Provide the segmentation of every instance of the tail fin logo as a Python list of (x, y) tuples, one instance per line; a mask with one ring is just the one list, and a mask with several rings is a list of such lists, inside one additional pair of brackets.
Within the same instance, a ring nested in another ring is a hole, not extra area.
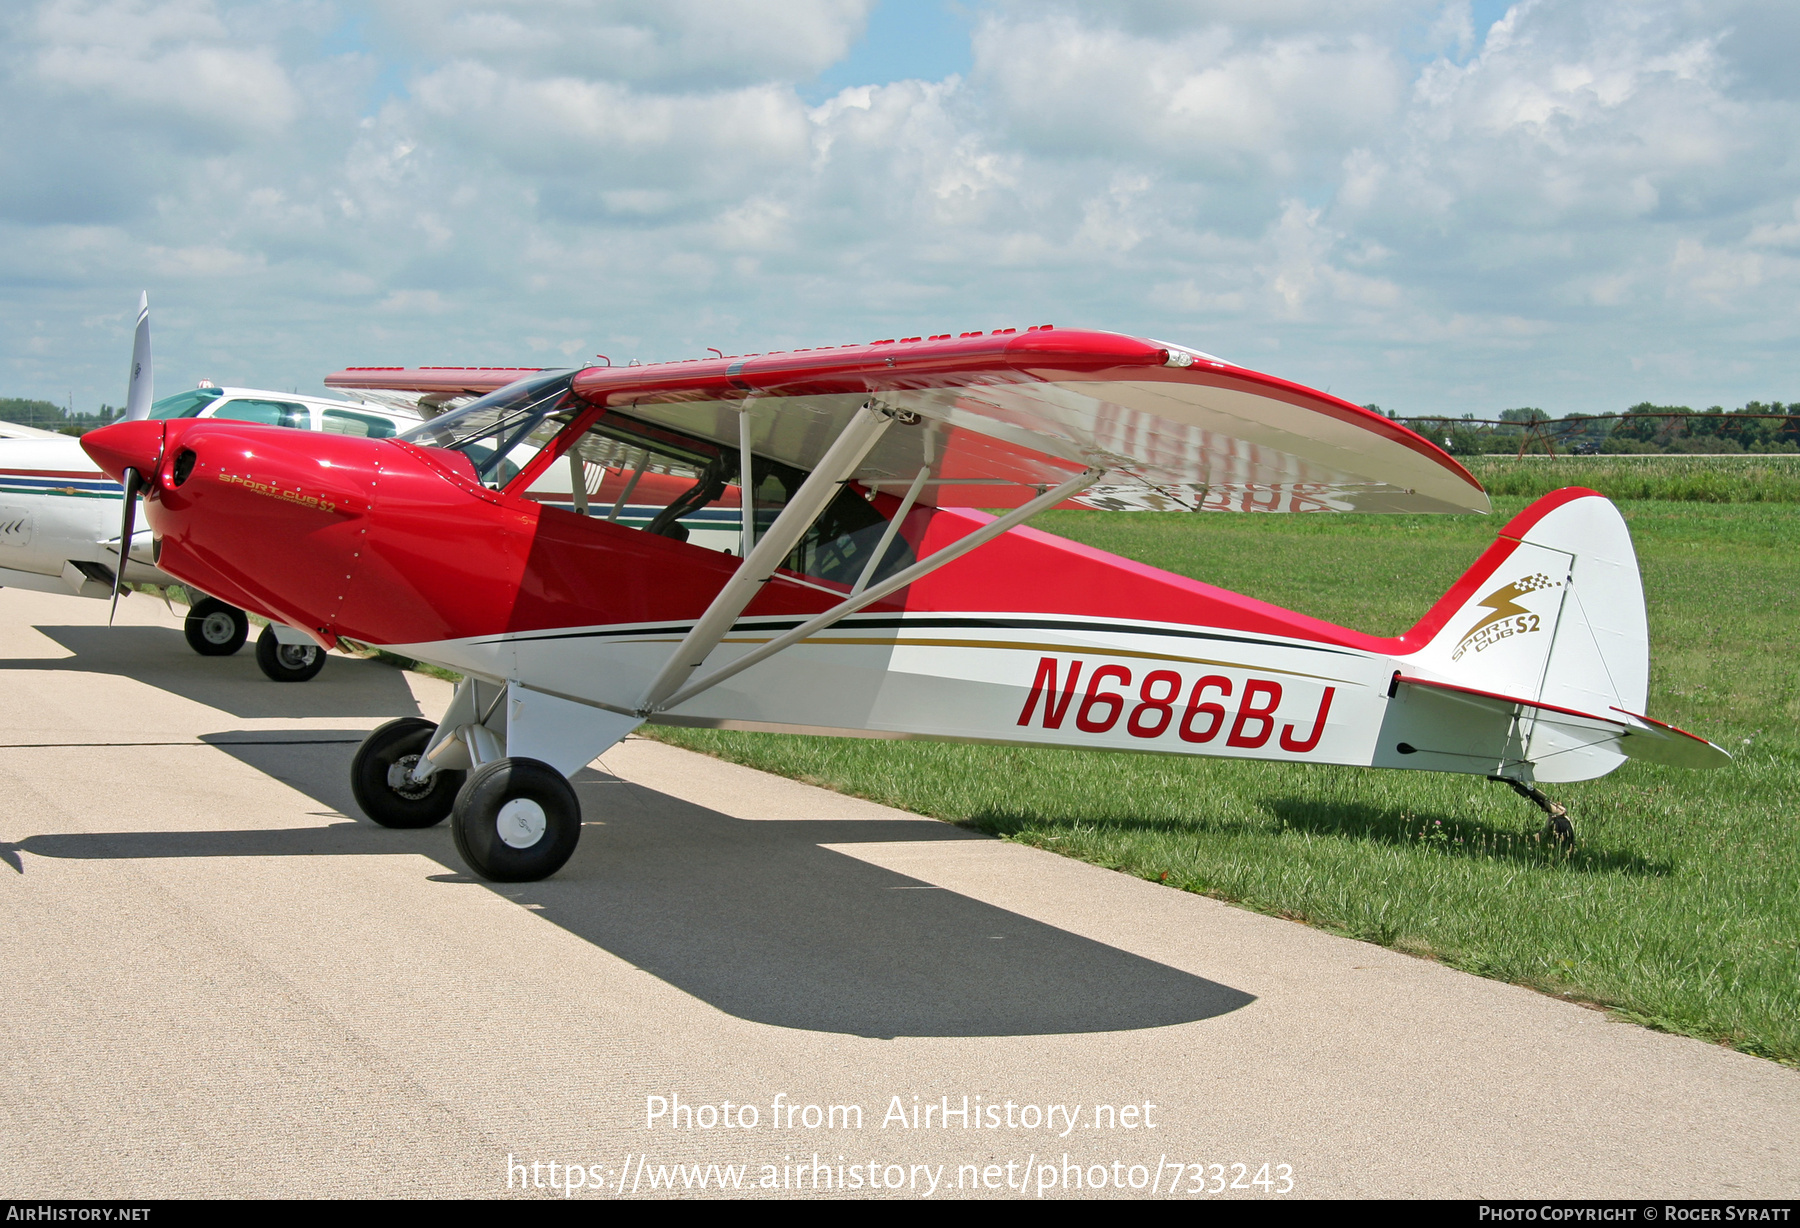
[(1517, 603), (1533, 592), (1561, 586), (1559, 582), (1540, 572), (1508, 583), (1482, 597), (1475, 605), (1492, 611), (1468, 630), (1451, 655), (1451, 661), (1457, 661), (1471, 648), (1478, 653), (1495, 643), (1512, 636), (1541, 630), (1540, 616)]

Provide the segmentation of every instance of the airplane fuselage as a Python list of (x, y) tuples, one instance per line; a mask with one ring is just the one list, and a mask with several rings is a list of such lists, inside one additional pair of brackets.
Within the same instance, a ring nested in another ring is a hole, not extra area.
[[(658, 717), (673, 724), (908, 737), (1493, 772), (1495, 756), (1461, 764), (1382, 749), (1394, 678), (1462, 603), (1454, 594), (1404, 638), (1370, 636), (1022, 527), (783, 653), (778, 665), (756, 666)], [(188, 583), (312, 634), (327, 647), (344, 638), (491, 680), (628, 714), (654, 673), (739, 566), (737, 557), (479, 485), (444, 451), (395, 441), (295, 435), (203, 421), (170, 423), (146, 510), (162, 567)], [(766, 585), (713, 656), (720, 664), (841, 601), (846, 587), (783, 573)], [(920, 558), (992, 519), (972, 510), (915, 507), (899, 534)], [(891, 516), (899, 500), (876, 493), (875, 509)]]

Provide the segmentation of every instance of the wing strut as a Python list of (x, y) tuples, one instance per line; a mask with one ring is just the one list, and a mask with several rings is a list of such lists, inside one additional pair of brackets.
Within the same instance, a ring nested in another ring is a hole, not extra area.
[[(639, 481), (650, 463), (650, 453), (646, 448), (639, 462), (612, 507), (607, 517), (608, 522), (616, 522)], [(623, 458), (621, 458), (620, 471), (623, 476)]]
[(755, 524), (753, 459), (751, 425), (749, 409), (754, 399), (746, 401), (739, 411), (740, 476), (739, 481), (741, 525), (742, 523), (739, 556), (747, 558), (755, 546)]
[(927, 465), (920, 469), (870, 558), (850, 592), (853, 597), (864, 590), (880, 563), (885, 558), (893, 540), (912, 508), (931, 471), (931, 467)]
[(866, 401), (773, 522), (651, 682), (636, 708), (641, 714), (661, 709), (664, 700), (688, 679), (731, 628), (743, 610), (767, 582), (892, 422), (891, 414)]
[[(901, 571), (851, 597), (793, 629), (765, 643), (671, 695), (666, 701), (640, 706), (641, 716), (669, 710), (756, 664), (919, 579), (1025, 521), (1039, 511), (1052, 507), (1086, 488), (1103, 475), (1103, 469), (1091, 468)], [(722, 629), (708, 647), (717, 643), (729, 628)]]

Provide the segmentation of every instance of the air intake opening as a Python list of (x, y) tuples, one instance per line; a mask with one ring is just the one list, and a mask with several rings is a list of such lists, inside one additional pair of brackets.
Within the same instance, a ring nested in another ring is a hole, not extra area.
[(172, 477), (174, 485), (178, 487), (185, 483), (191, 474), (198, 457), (193, 449), (184, 449), (177, 455), (172, 468)]

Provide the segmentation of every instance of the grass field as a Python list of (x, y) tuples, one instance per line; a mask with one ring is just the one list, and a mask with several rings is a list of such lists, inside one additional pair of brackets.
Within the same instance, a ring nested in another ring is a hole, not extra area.
[[(1791, 476), (1722, 471), (1711, 481), (1729, 497), (1697, 500), (1681, 493), (1692, 472), (1651, 473), (1645, 490), (1671, 497), (1624, 502), (1645, 575), (1653, 648), (1651, 713), (1714, 739), (1739, 757), (1733, 767), (1708, 774), (1630, 763), (1605, 779), (1551, 790), (1572, 812), (1580, 842), (1568, 855), (1537, 840), (1538, 815), (1507, 790), (1478, 778), (1157, 756), (657, 729), (650, 736), (1442, 961), (1475, 972), (1604, 1006), (1629, 1019), (1800, 1064), (1800, 654), (1800, 505), (1753, 491), (1786, 490)], [(1376, 634), (1403, 631), (1466, 568), (1525, 497), (1497, 497), (1498, 517), (1246, 517), (1056, 512), (1038, 518), (1037, 527)], [(1562, 480), (1605, 489), (1625, 462), (1553, 462)], [(1512, 479), (1502, 462), (1490, 476), (1503, 491)]]
[(1494, 496), (1534, 497), (1568, 485), (1584, 485), (1620, 502), (1648, 499), (1719, 503), (1800, 503), (1800, 455), (1784, 454), (1761, 456), (1724, 455), (1674, 456), (1652, 455), (1606, 457), (1464, 457), (1463, 462)]

